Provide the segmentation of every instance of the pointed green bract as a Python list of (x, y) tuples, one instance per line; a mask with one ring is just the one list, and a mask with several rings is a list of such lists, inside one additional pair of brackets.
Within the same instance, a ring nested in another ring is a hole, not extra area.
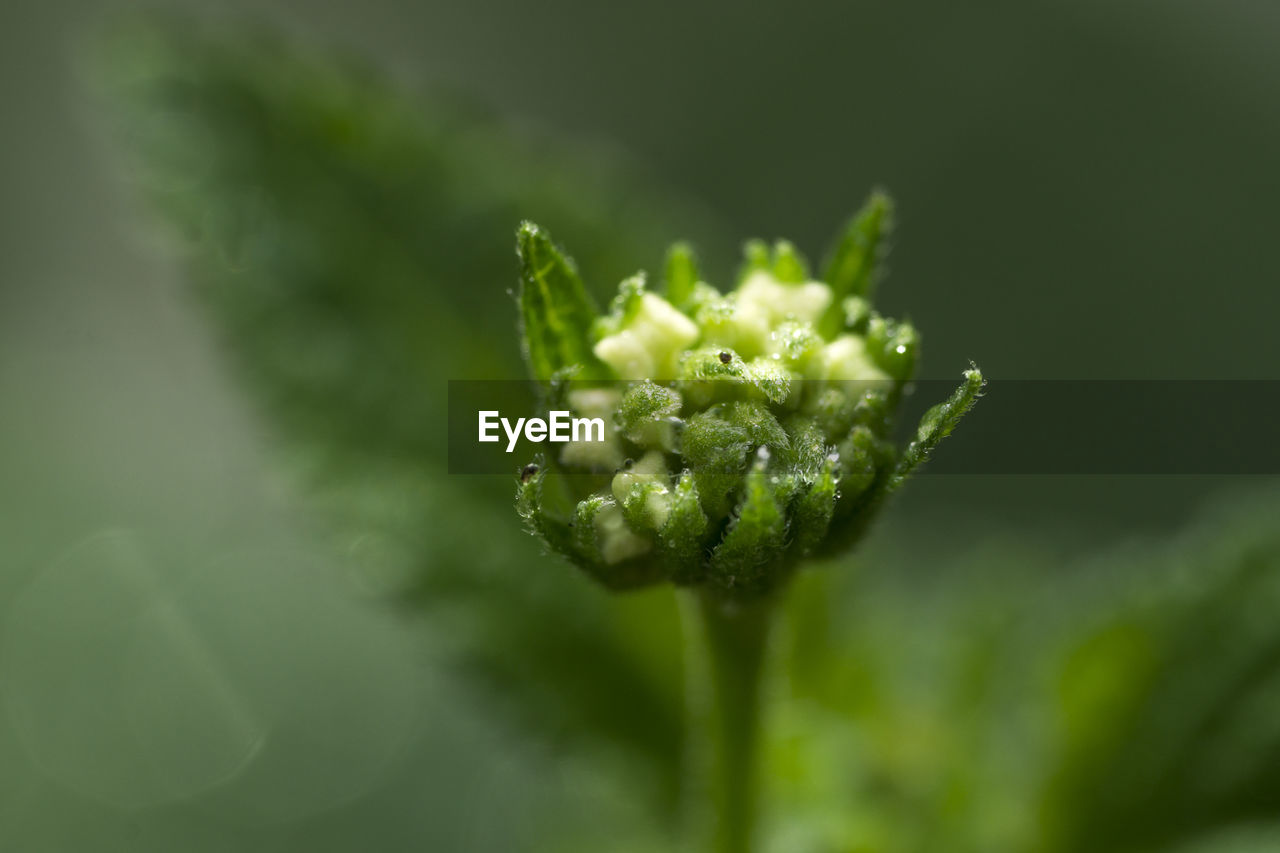
[(868, 353), (879, 367), (895, 379), (904, 380), (914, 375), (920, 348), (920, 336), (912, 324), (905, 321), (900, 323), (873, 313), (869, 318), (866, 335)]
[(678, 391), (648, 380), (633, 384), (624, 395), (616, 413), (616, 421), (619, 429), (627, 439), (644, 446), (657, 446), (667, 450), (674, 449), (675, 431), (682, 400)]
[(772, 270), (774, 276), (778, 281), (790, 283), (800, 283), (809, 280), (810, 275), (807, 261), (790, 241), (780, 240), (775, 244), (773, 256)]
[(874, 485), (877, 474), (892, 461), (892, 452), (878, 439), (875, 431), (860, 423), (852, 429), (847, 439), (840, 444), (836, 455), (840, 486), (839, 504), (846, 509), (852, 508), (861, 494)]
[(724, 539), (713, 555), (710, 565), (710, 579), (731, 595), (748, 595), (764, 593), (775, 587), (783, 578), (772, 565), (783, 549), (787, 530), (787, 518), (777, 500), (762, 466), (755, 466), (747, 477), (744, 497)]
[(590, 335), (597, 313), (571, 260), (561, 253), (544, 231), (531, 222), (524, 222), (517, 231), (517, 248), (520, 265), (520, 291), (519, 298), (526, 357), (533, 376), (544, 383), (571, 370), (577, 378), (591, 378), (600, 375), (597, 359), (590, 349)]
[[(703, 408), (721, 399), (738, 399), (743, 393), (780, 403), (790, 395), (794, 376), (773, 359), (755, 359), (746, 363), (730, 349), (718, 347), (688, 352), (684, 359), (677, 384), (691, 401)], [(730, 355), (727, 361), (723, 354)]]
[(668, 252), (665, 268), (666, 299), (678, 309), (685, 311), (690, 308), (699, 275), (696, 255), (692, 247), (687, 243), (679, 242), (672, 245)]
[(899, 487), (914, 470), (926, 461), (941, 440), (947, 437), (980, 396), (985, 383), (982, 373), (975, 366), (964, 372), (964, 381), (948, 400), (936, 405), (926, 412), (919, 423), (916, 439), (909, 444), (894, 470), (889, 485), (891, 491)]
[(721, 418), (717, 411), (695, 413), (688, 421), (684, 431), (682, 446), (683, 459), (692, 471), (704, 511), (712, 518), (724, 518), (729, 510), (735, 489), (739, 487), (751, 446), (749, 435), (744, 427)]
[(613, 334), (632, 322), (641, 309), (648, 279), (642, 271), (623, 280), (619, 285), (617, 294), (610, 303), (608, 315), (598, 318), (594, 325), (594, 337), (601, 338)]
[(760, 271), (769, 271), (772, 266), (772, 257), (768, 246), (763, 240), (754, 239), (746, 241), (743, 245), (743, 259), (738, 276), (739, 283), (753, 272)]
[(834, 298), (820, 322), (820, 332), (829, 336), (837, 333), (842, 326), (845, 318), (844, 300), (849, 297), (857, 297), (870, 301), (880, 272), (880, 267), (887, 250), (888, 237), (892, 227), (893, 207), (891, 199), (883, 192), (874, 192), (862, 209), (849, 223), (834, 245), (824, 268), (824, 281), (831, 287)]
[(573, 525), (573, 547), (580, 561), (585, 561), (587, 570), (594, 574), (598, 573), (601, 549), (598, 530), (595, 521), (600, 512), (614, 503), (610, 497), (602, 495), (595, 495), (580, 502), (576, 507)]
[(828, 461), (823, 467), (818, 477), (799, 498), (794, 513), (794, 522), (796, 547), (801, 555), (807, 555), (815, 551), (826, 536), (834, 513), (837, 499), (837, 487), (834, 462)]
[(686, 470), (681, 475), (673, 493), (670, 514), (659, 535), (661, 555), (674, 583), (685, 585), (697, 584), (704, 579), (705, 571), (703, 554), (708, 526), (708, 519), (701, 506), (696, 485), (692, 474)]

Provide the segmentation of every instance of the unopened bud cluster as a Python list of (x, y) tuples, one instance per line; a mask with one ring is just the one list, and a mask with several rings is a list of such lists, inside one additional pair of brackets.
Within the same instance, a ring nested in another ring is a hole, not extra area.
[(877, 194), (838, 237), (819, 280), (791, 244), (748, 243), (735, 290), (725, 295), (701, 279), (691, 250), (678, 243), (669, 254), (662, 288), (651, 288), (642, 274), (623, 281), (609, 310), (601, 315), (592, 304), (574, 266), (538, 227), (526, 222), (518, 232), (525, 355), (550, 407), (606, 421), (605, 441), (570, 442), (523, 468), (516, 502), (521, 515), (546, 544), (610, 587), (627, 588), (661, 581), (706, 586), (730, 598), (764, 594), (782, 583), (801, 559), (829, 553), (854, 543), (884, 500), (921, 463), (976, 399), (984, 382), (976, 368), (968, 370), (957, 393), (925, 414), (914, 441), (901, 449), (890, 440), (896, 411), (919, 356), (919, 336), (912, 325), (879, 316), (870, 305), (889, 226), (890, 202)]

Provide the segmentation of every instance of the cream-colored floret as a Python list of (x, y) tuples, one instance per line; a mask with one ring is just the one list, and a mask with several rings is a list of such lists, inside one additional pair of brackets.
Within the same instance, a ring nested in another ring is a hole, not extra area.
[(780, 282), (767, 272), (757, 271), (748, 276), (738, 289), (736, 297), (739, 310), (750, 313), (757, 312), (768, 318), (768, 325), (772, 327), (790, 317), (809, 323), (816, 323), (831, 303), (832, 297), (830, 288), (822, 282), (786, 283)]
[(628, 328), (599, 340), (594, 349), (595, 355), (611, 367), (622, 379), (638, 379), (654, 377), (655, 359), (640, 336)]
[(605, 388), (574, 389), (567, 394), (567, 402), (574, 416), (605, 419), (604, 441), (587, 441), (581, 439), (565, 443), (560, 455), (561, 463), (567, 466), (608, 470), (617, 468), (623, 461), (623, 452), (613, 422), (622, 394), (616, 389)]
[(665, 484), (668, 474), (663, 453), (656, 450), (650, 450), (638, 462), (617, 472), (611, 484), (612, 493), (620, 503), (625, 501), (635, 486), (654, 482)]
[(602, 508), (594, 517), (593, 523), (599, 539), (601, 555), (606, 563), (613, 564), (646, 553), (651, 547), (649, 540), (634, 533), (627, 527), (620, 508), (617, 504), (612, 503)]
[(672, 496), (669, 489), (664, 487), (659, 490), (653, 491), (647, 494), (644, 508), (650, 523), (655, 530), (661, 530), (670, 515), (672, 503)]
[(730, 346), (746, 360), (761, 355), (771, 355), (778, 350), (772, 332), (789, 319), (807, 324), (816, 324), (832, 301), (831, 289), (822, 282), (782, 283), (766, 271), (757, 271), (750, 274), (735, 292), (725, 297), (724, 308), (707, 312), (706, 320), (708, 343)]
[(699, 338), (699, 331), (694, 322), (661, 297), (647, 292), (640, 296), (640, 304), (627, 326), (616, 333), (600, 340), (594, 348), (596, 356), (613, 368), (620, 378), (633, 380), (647, 378), (668, 379), (675, 378), (679, 356)]
[(666, 521), (671, 509), (671, 498), (668, 486), (668, 473), (663, 452), (655, 450), (651, 450), (632, 466), (617, 473), (611, 484), (612, 493), (619, 504), (625, 503), (636, 486), (655, 484), (660, 488), (648, 490), (645, 495), (644, 512), (648, 514), (654, 529), (660, 529)]
[(825, 379), (840, 381), (861, 380), (872, 381), (885, 380), (890, 377), (873, 363), (866, 349), (865, 340), (858, 335), (844, 335), (827, 345), (823, 352)]
[(703, 324), (707, 343), (731, 348), (744, 358), (752, 358), (764, 352), (769, 343), (772, 322), (770, 314), (755, 303), (743, 304), (736, 293), (718, 299), (699, 314), (699, 319)]

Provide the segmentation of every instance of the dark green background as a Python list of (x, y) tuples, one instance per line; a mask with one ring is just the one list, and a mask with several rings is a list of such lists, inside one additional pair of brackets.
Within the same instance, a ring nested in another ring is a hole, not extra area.
[[(457, 93), (527, 123), (598, 141), (699, 200), (734, 234), (789, 238), (815, 255), (873, 184), (892, 190), (901, 215), (883, 308), (912, 317), (925, 334), (927, 376), (954, 377), (973, 358), (994, 378), (1278, 378), (1280, 174), (1280, 7), (1262, 0), (1035, 3), (612, 4), (497, 0), (449, 4), (373, 3), (167, 4), (222, 18), (249, 11), (305, 41), (336, 45), (368, 57), (408, 86)], [(119, 593), (121, 612), (158, 594), (203, 602), (188, 619), (209, 629), (234, 624), (241, 674), (192, 673), (192, 657), (143, 669), (111, 709), (96, 706), (93, 677), (137, 665), (134, 646), (180, 647), (174, 624), (88, 633), (105, 659), (68, 657), (84, 674), (73, 697), (44, 697), (60, 710), (45, 721), (0, 727), (0, 847), (28, 850), (352, 849), (376, 824), (392, 849), (498, 849), (521, 832), (519, 819), (492, 822), (476, 804), (504, 797), (516, 815), (536, 812), (544, 794), (511, 753), (424, 664), (421, 646), (374, 605), (351, 598), (343, 560), (330, 558), (278, 494), (259, 422), (229, 377), (202, 317), (179, 287), (177, 264), (158, 246), (111, 150), (83, 45), (129, 4), (19, 1), (0, 5), (0, 596), (11, 657), (41, 637), (91, 632), (97, 603)], [(1208, 496), (1249, 487), (1236, 478), (922, 478), (895, 508), (888, 530), (966, 531), (966, 548), (1003, 536), (1044, 536), (1063, 554), (1176, 528)], [(129, 695), (168, 690), (181, 714), (197, 714), (227, 683), (257, 685), (243, 704), (270, 712), (226, 733), (244, 751), (269, 732), (278, 749), (253, 783), (192, 810), (135, 813), (158, 789), (207, 793), (214, 770), (198, 755), (166, 776), (129, 755), (112, 757), (116, 726), (135, 726)], [(158, 569), (120, 571), (152, 580), (99, 590), (74, 583), (76, 560), (104, 527), (128, 529)], [(282, 549), (316, 571), (223, 574), (214, 593), (201, 587), (207, 562), (225, 554), (277, 555)], [(880, 552), (922, 562), (941, 547), (919, 535)], [(710, 274), (727, 278), (737, 249), (728, 243), (705, 247)], [(8, 664), (5, 696), (26, 690), (31, 660)], [(351, 753), (317, 758), (308, 743), (332, 741), (340, 731)], [(351, 698), (358, 691), (383, 691), (385, 719)], [(66, 727), (85, 734), (88, 752), (58, 751)], [(508, 312), (507, 282), (493, 282), (492, 311)], [(396, 578), (353, 578), (372, 594), (396, 586)], [(291, 691), (270, 689), (287, 672)]]

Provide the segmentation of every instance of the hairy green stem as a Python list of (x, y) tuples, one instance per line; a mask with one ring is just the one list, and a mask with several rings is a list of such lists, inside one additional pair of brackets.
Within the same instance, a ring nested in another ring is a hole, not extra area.
[(714, 809), (710, 827), (711, 849), (718, 853), (749, 853), (753, 848), (757, 810), (758, 779), (757, 757), (762, 675), (774, 601), (769, 597), (747, 602), (726, 601), (716, 594), (706, 592), (688, 593), (687, 610), (693, 623), (690, 650), (690, 691), (691, 733), (705, 736), (704, 753), (693, 756), (703, 781), (694, 792)]

